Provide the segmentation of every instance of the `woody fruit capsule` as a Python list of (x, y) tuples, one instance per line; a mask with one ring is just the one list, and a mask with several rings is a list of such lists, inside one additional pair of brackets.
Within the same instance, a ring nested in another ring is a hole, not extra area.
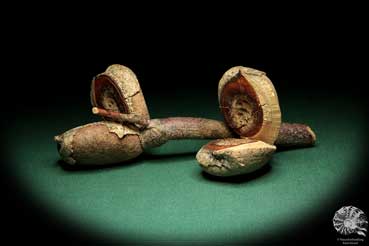
[[(174, 117), (163, 119), (151, 119), (137, 78), (133, 71), (123, 65), (111, 65), (104, 73), (100, 74), (93, 79), (91, 89), (91, 101), (93, 108), (93, 113), (102, 117), (104, 121), (97, 122), (74, 128), (54, 137), (61, 157), (66, 163), (73, 165), (101, 165), (124, 162), (135, 158), (149, 148), (159, 146), (173, 139), (212, 139), (235, 138), (241, 133), (246, 136), (250, 131), (245, 128), (235, 132), (234, 126), (239, 126), (234, 122), (223, 122), (209, 119), (186, 117)], [(288, 129), (283, 130), (285, 124), (281, 124), (279, 132), (276, 127), (271, 135), (263, 128), (263, 133), (258, 136), (264, 136), (263, 140), (271, 142), (271, 138), (277, 138), (278, 145), (292, 147), (311, 146), (315, 141), (310, 141), (307, 126), (298, 128), (306, 134), (307, 138), (297, 140), (291, 136), (285, 136), (289, 134), (295, 134), (295, 131), (290, 131), (290, 126), (286, 125)]]

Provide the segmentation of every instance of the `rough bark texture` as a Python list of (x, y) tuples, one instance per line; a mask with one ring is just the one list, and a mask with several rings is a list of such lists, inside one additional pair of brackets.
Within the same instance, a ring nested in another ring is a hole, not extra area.
[(60, 135), (55, 137), (55, 141), (57, 141), (60, 155), (65, 162), (69, 164), (94, 165), (117, 163), (129, 160), (135, 158), (143, 152), (143, 149), (140, 142), (139, 133), (125, 126), (111, 122), (97, 122), (72, 129)]
[(303, 147), (312, 146), (315, 144), (316, 140), (316, 136), (315, 134), (309, 126), (303, 124), (289, 123), (283, 123), (281, 126), (279, 134), (277, 139), (275, 143), (275, 145), (282, 147)]
[(228, 127), (226, 127), (224, 123), (216, 120), (207, 119), (203, 118), (181, 117), (172, 117), (168, 118), (152, 120), (149, 124), (153, 127), (157, 127), (166, 133), (168, 140), (176, 139), (191, 138), (198, 138), (203, 139), (210, 138), (225, 138), (230, 136), (233, 134)]
[[(148, 143), (155, 142), (165, 142), (169, 140), (176, 139), (190, 138), (211, 139), (232, 138), (237, 136), (224, 124), (226, 123), (220, 121), (201, 118), (181, 117), (170, 117), (172, 118), (158, 119), (154, 119), (150, 121), (147, 133), (147, 138), (144, 145), (148, 146)], [(305, 147), (314, 145), (316, 138), (314, 133), (309, 126), (303, 124), (289, 123), (282, 123), (278, 137), (275, 143), (275, 145), (282, 147)], [(153, 128), (156, 128), (156, 134), (153, 133)], [(158, 146), (157, 144), (150, 147)], [(157, 141), (153, 139), (157, 137)], [(150, 137), (153, 140), (149, 140)]]
[(227, 139), (220, 139), (212, 141), (207, 144), (200, 149), (196, 156), (196, 158), (205, 172), (217, 176), (233, 176), (252, 172), (260, 168), (270, 160), (276, 148), (274, 145), (270, 145), (265, 142), (247, 139), (239, 139), (229, 138)]
[(146, 130), (142, 133), (141, 137), (144, 148), (156, 147), (170, 140), (179, 139), (208, 139), (225, 138), (233, 135), (233, 133), (225, 126), (223, 122), (218, 121), (214, 120), (201, 118), (183, 117), (170, 117), (172, 118), (159, 119), (155, 119), (151, 120), (149, 125)]
[(121, 123), (130, 123), (135, 124), (141, 128), (145, 128), (149, 123), (149, 121), (143, 117), (139, 115), (133, 114), (124, 114), (114, 111), (108, 111), (104, 109), (93, 107), (92, 110), (93, 114), (95, 114), (109, 119), (116, 122)]

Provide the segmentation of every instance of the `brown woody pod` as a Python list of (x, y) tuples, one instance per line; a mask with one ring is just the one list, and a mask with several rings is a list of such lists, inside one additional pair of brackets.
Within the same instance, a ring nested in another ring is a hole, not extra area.
[(228, 126), (240, 136), (263, 141), (270, 144), (274, 144), (275, 140), (277, 139), (281, 123), (281, 114), (277, 94), (273, 85), (264, 72), (255, 69), (239, 66), (232, 68), (225, 72), (219, 83), (218, 92), (218, 97), (222, 113)]
[[(115, 64), (108, 67), (105, 72), (98, 75), (93, 79), (91, 87), (91, 100), (92, 106), (114, 112), (118, 112), (124, 114), (139, 116), (146, 122), (150, 119), (149, 112), (137, 78), (133, 71), (127, 67), (117, 64)], [(107, 120), (112, 120), (107, 117), (102, 117)], [(127, 122), (130, 122), (128, 118)]]
[(239, 66), (227, 70), (219, 82), (218, 95), (221, 110), (227, 125), (243, 139), (235, 139), (235, 138), (215, 140), (202, 147), (197, 154), (196, 157), (202, 168), (210, 174), (218, 176), (232, 176), (251, 172), (261, 167), (269, 161), (276, 148), (273, 144), (277, 139), (281, 125), (281, 114), (277, 94), (272, 83), (264, 73), (255, 69)]
[(103, 122), (92, 123), (79, 127), (74, 128), (60, 135), (55, 136), (55, 140), (58, 144), (58, 148), (60, 155), (65, 162), (72, 165), (76, 164), (89, 165), (93, 164), (95, 165), (117, 163), (135, 158), (143, 152), (139, 135), (137, 131), (120, 124), (112, 122), (103, 121)]
[(201, 167), (208, 173), (217, 176), (230, 176), (248, 173), (252, 172), (260, 168), (269, 161), (277, 147), (264, 142), (248, 139), (240, 139), (230, 138), (228, 139), (219, 139), (210, 142), (201, 148), (196, 157), (199, 162)]

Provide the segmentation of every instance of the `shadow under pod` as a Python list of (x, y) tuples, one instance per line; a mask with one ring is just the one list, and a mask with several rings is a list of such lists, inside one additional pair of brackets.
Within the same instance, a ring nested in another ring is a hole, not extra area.
[(205, 179), (209, 181), (216, 182), (230, 183), (239, 184), (245, 183), (258, 178), (265, 175), (271, 171), (271, 165), (268, 163), (261, 168), (251, 173), (244, 174), (235, 176), (224, 177), (218, 176), (214, 176), (209, 174), (204, 171), (201, 172), (201, 176)]
[(129, 161), (111, 164), (97, 165), (90, 165), (86, 164), (82, 165), (71, 165), (66, 163), (62, 160), (55, 161), (57, 162), (54, 164), (59, 166), (65, 171), (75, 172), (80, 171), (95, 171), (112, 169), (119, 168), (123, 168), (139, 164), (140, 163), (139, 159), (141, 159), (139, 157)]
[(159, 162), (161, 160), (165, 160), (175, 158), (182, 159), (187, 157), (190, 158), (195, 158), (194, 153), (164, 154), (153, 154), (143, 153), (143, 154), (131, 160), (123, 162), (117, 163), (108, 164), (100, 165), (90, 165), (86, 164), (82, 165), (72, 165), (68, 164), (62, 160), (60, 160), (56, 161), (55, 165), (59, 166), (65, 171), (92, 171), (105, 170), (117, 168), (121, 168), (130, 167), (136, 165), (142, 164), (142, 162), (149, 161)]
[(196, 159), (195, 158), (196, 153), (190, 152), (187, 152), (183, 153), (173, 153), (157, 154), (145, 153), (141, 156), (139, 157), (142, 157), (142, 160), (153, 161), (155, 161), (163, 159), (163, 160), (168, 159), (175, 158), (182, 159), (187, 157)]

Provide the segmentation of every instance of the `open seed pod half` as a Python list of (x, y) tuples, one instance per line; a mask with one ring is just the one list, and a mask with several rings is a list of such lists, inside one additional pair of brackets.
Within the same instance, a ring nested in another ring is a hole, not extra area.
[(197, 159), (204, 171), (217, 176), (230, 176), (247, 173), (251, 172), (263, 166), (271, 157), (276, 148), (273, 144), (276, 140), (278, 136), (281, 123), (281, 114), (277, 94), (272, 83), (265, 74), (266, 73), (250, 68), (239, 66), (227, 70), (219, 82), (218, 95), (221, 111), (228, 126), (242, 138), (240, 139), (231, 138), (215, 140), (202, 147), (197, 154)]
[[(150, 119), (149, 112), (137, 78), (132, 70), (122, 65), (115, 64), (108, 67), (105, 72), (98, 75), (93, 79), (91, 89), (91, 100), (92, 106), (110, 111), (117, 112), (124, 114), (133, 114), (142, 118), (147, 121)], [(112, 119), (104, 117), (107, 121)]]
[(226, 71), (219, 82), (218, 91), (218, 97), (222, 113), (227, 124), (230, 128), (240, 136), (262, 141), (273, 145), (277, 138), (281, 124), (281, 113), (277, 94), (275, 88), (264, 72), (254, 69), (240, 66), (236, 66)]
[(260, 168), (269, 161), (277, 147), (264, 142), (248, 139), (241, 139), (229, 138), (227, 139), (219, 139), (210, 142), (201, 148), (197, 154), (196, 157), (204, 171), (215, 176), (230, 176), (248, 173), (252, 172)]

